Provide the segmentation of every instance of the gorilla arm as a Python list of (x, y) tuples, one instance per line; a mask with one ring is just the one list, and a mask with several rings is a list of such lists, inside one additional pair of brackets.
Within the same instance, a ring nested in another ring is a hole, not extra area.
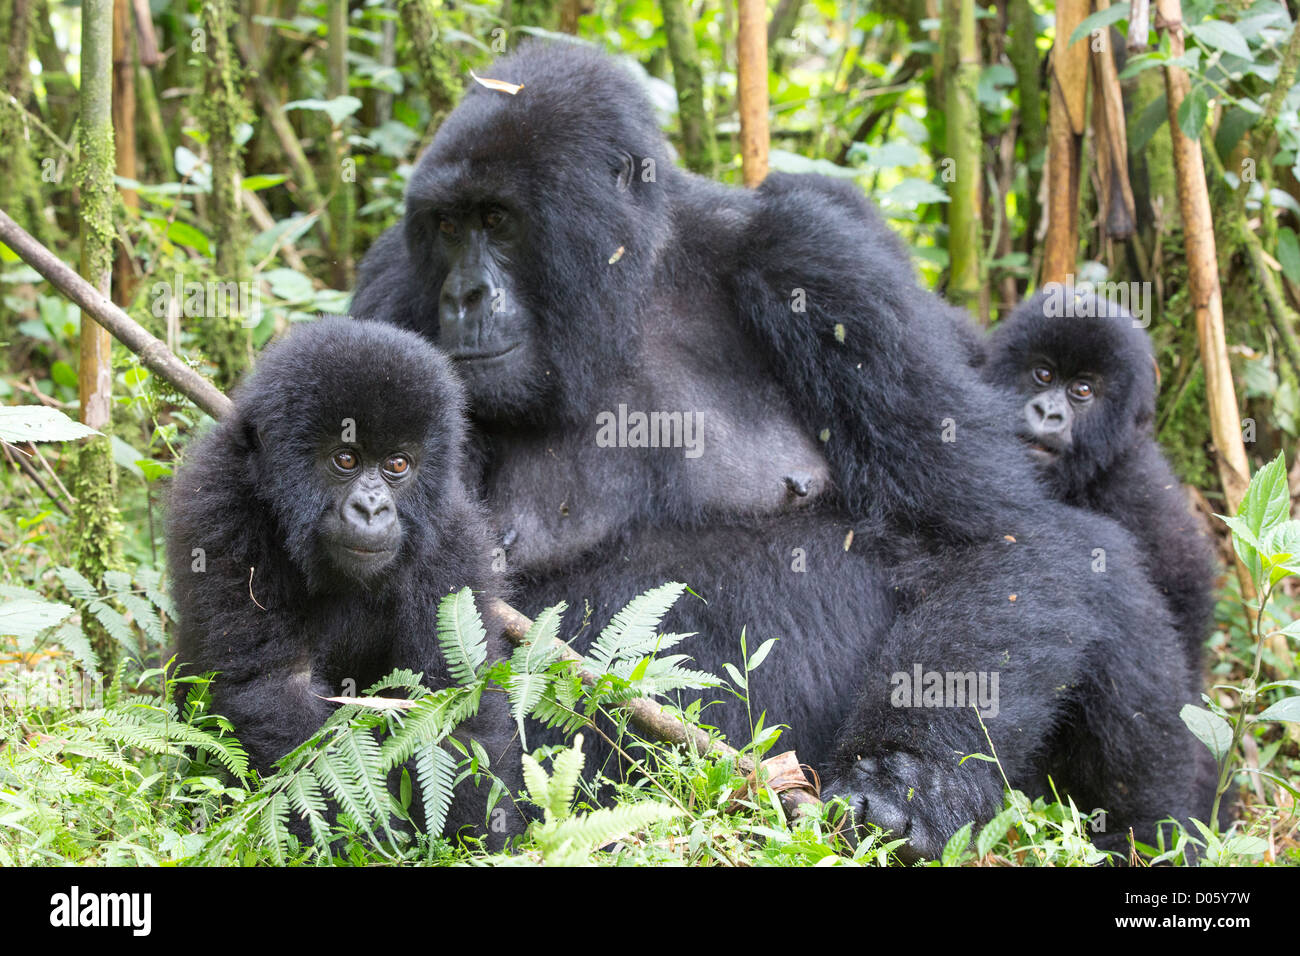
[(747, 230), (736, 281), (739, 314), (812, 434), (823, 434), (832, 477), (851, 513), (959, 541), (1005, 535), (1026, 508), (1014, 489), (1024, 487), (1023, 468), (1004, 453), (1014, 440), (1003, 403), (971, 370), (970, 342), (957, 331), (945, 306), (918, 286), (906, 251), (883, 223), (862, 206), (845, 207), (811, 177), (772, 174), (759, 189), (760, 212)]

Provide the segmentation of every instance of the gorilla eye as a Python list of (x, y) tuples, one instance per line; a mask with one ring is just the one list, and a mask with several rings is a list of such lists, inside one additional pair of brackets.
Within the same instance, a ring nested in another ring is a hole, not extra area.
[(1072, 397), (1080, 401), (1087, 401), (1091, 399), (1094, 393), (1091, 384), (1084, 380), (1077, 380), (1070, 385), (1069, 392)]
[(1043, 386), (1051, 385), (1054, 379), (1054, 374), (1050, 368), (1040, 366), (1033, 369), (1032, 374), (1035, 382)]
[(483, 216), (483, 223), (486, 228), (490, 230), (496, 228), (502, 224), (506, 218), (504, 212), (498, 209), (492, 209), (485, 212)]
[(342, 473), (351, 473), (358, 467), (359, 463), (357, 456), (353, 452), (346, 450), (339, 450), (332, 455), (331, 462), (338, 471)]
[(404, 477), (409, 471), (411, 466), (409, 459), (401, 455), (394, 455), (387, 459), (385, 463), (384, 469), (387, 474), (392, 477)]
[(456, 231), (455, 223), (450, 219), (442, 215), (438, 220), (438, 227), (440, 232), (444, 235), (449, 237), (455, 235)]

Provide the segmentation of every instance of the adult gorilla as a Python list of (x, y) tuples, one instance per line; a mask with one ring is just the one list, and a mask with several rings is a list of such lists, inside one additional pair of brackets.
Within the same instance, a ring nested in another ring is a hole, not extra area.
[[(605, 57), (574, 45), (524, 45), (486, 73), (523, 89), (472, 88), (442, 127), (411, 178), (405, 222), (382, 236), (363, 263), (352, 312), (412, 328), (440, 342), (466, 380), (481, 446), (482, 486), (507, 543), (525, 611), (557, 599), (592, 600), (597, 626), (638, 590), (674, 577), (687, 581), (709, 602), (681, 601), (667, 626), (702, 632), (687, 648), (710, 671), (738, 657), (738, 636), (785, 638), (754, 676), (750, 694), (771, 722), (789, 723), (796, 748), (865, 817), (905, 835), (916, 852), (933, 856), (964, 820), (987, 820), (1001, 805), (1001, 779), (988, 764), (959, 758), (988, 748), (979, 718), (951, 694), (901, 686), (917, 675), (932, 690), (931, 674), (1000, 680), (997, 705), (984, 718), (1012, 785), (1036, 791), (1049, 773), (1087, 807), (1107, 806), (1114, 821), (1148, 836), (1156, 819), (1192, 813), (1192, 740), (1177, 716), (1189, 682), (1161, 601), (1146, 581), (1130, 538), (1111, 521), (1051, 503), (1014, 447), (1011, 403), (978, 379), (945, 305), (917, 287), (906, 252), (852, 191), (821, 178), (774, 175), (755, 191), (724, 187), (676, 169), (636, 79)], [(727, 735), (748, 735), (742, 706), (709, 713)], [(1108, 573), (1090, 573), (1100, 548)]]

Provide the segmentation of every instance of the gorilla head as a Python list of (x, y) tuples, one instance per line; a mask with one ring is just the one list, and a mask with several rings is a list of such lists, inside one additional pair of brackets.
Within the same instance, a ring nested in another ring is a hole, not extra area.
[[(419, 163), (408, 188), (405, 239), (410, 262), (426, 274), (427, 295), (420, 321), (438, 326), (416, 329), (435, 338), (455, 361), (468, 386), (476, 415), (482, 418), (527, 417), (546, 401), (562, 401), (588, 392), (583, 383), (628, 359), (636, 331), (624, 324), (634, 318), (670, 229), (663, 191), (655, 180), (673, 174), (666, 145), (635, 77), (599, 54), (575, 47), (564, 60), (545, 55), (545, 46), (527, 44), (494, 65), (490, 79), (525, 85), (514, 94), (472, 83), (462, 102), (447, 119)], [(558, 380), (573, 381), (576, 387), (556, 390)], [(573, 123), (572, 112), (595, 113)]]
[(409, 558), (435, 542), (417, 540), (438, 535), (439, 523), (426, 518), (458, 495), (464, 430), (463, 397), (445, 358), (402, 331), (377, 324), (326, 320), (293, 330), (292, 346), (271, 348), (236, 396), (236, 417), (231, 433), (247, 472), (245, 483), (284, 534), (283, 547), (312, 590), (365, 587), (405, 555)]
[(1016, 393), (1025, 401), (1019, 431), (1048, 476), (1056, 496), (1072, 501), (1122, 454), (1149, 436), (1155, 410), (1155, 364), (1148, 337), (1126, 310), (1093, 294), (1053, 285), (1020, 305), (992, 334), (986, 374), (989, 380)]

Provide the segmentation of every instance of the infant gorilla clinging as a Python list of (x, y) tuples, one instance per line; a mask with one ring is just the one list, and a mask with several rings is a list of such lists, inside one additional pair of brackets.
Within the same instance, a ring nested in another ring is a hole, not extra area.
[[(468, 585), (480, 596), (496, 592), (485, 513), (462, 485), (463, 395), (445, 359), (416, 335), (377, 323), (325, 319), (299, 327), (266, 354), (235, 394), (235, 411), (191, 448), (172, 488), (168, 522), (168, 565), (180, 615), (179, 660), (196, 672), (218, 671), (212, 687), (213, 709), (231, 720), (255, 770), (267, 774), (278, 759), (312, 735), (338, 706), (322, 698), (369, 686), (399, 667), (423, 673), (424, 684), (435, 691), (455, 683), (436, 639), (436, 612), (439, 599)], [(476, 714), (456, 731), (481, 743), (512, 794), (521, 760), (504, 694), (486, 693)], [(490, 786), (462, 782), (446, 819), (445, 833), (484, 825)], [(488, 660), (509, 656), (502, 634), (489, 632)], [(507, 806), (511, 824), (493, 827), (488, 843), (498, 845), (521, 818)]]

